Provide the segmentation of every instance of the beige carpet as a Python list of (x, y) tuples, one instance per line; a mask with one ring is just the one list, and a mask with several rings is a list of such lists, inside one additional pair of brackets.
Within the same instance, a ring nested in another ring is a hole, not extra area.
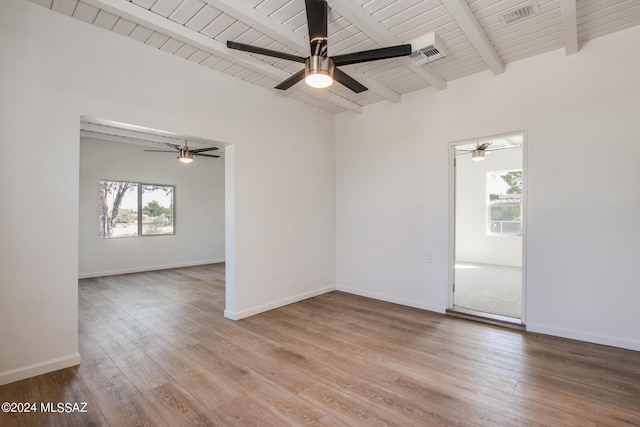
[(510, 267), (484, 264), (456, 263), (455, 274), (455, 283), (454, 306), (461, 308), (520, 319), (521, 315), (522, 281), (522, 269), (517, 267)]

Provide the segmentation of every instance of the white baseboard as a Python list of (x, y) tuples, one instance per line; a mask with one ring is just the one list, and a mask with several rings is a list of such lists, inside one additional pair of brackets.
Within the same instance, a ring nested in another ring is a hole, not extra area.
[(410, 300), (388, 295), (355, 288), (338, 286), (336, 290), (352, 294), (401, 305), (422, 309), (443, 314), (447, 311), (445, 307), (439, 307), (419, 302), (414, 300)]
[(80, 365), (81, 359), (79, 352), (74, 354), (23, 367), (18, 368), (0, 373), (0, 386), (25, 379), (73, 366)]
[(526, 322), (526, 331), (537, 333), (571, 339), (592, 343), (638, 351), (640, 351), (640, 341), (602, 335), (573, 330), (558, 328), (551, 326)]
[(226, 262), (224, 258), (220, 259), (217, 259), (201, 261), (181, 263), (174, 264), (153, 266), (122, 269), (98, 272), (80, 273), (78, 276), (79, 279), (91, 278), (108, 276), (143, 272), (169, 269), (187, 267)]
[(335, 290), (335, 285), (326, 287), (307, 292), (283, 299), (264, 304), (237, 312), (225, 309), (224, 314), (225, 317), (232, 320), (238, 320), (287, 305), (330, 292)]
[[(569, 330), (545, 325), (526, 322), (526, 331), (570, 339), (627, 349), (636, 351), (640, 351), (640, 341), (617, 337), (613, 337), (573, 330)], [(445, 314), (447, 308), (442, 308), (392, 296), (354, 288), (337, 286), (336, 290), (383, 301)]]

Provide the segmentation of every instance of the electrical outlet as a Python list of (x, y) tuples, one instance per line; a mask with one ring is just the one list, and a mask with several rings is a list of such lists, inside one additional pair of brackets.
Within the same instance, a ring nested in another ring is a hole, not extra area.
[(431, 263), (432, 261), (432, 255), (433, 254), (429, 253), (426, 255), (426, 259), (425, 262), (427, 263)]

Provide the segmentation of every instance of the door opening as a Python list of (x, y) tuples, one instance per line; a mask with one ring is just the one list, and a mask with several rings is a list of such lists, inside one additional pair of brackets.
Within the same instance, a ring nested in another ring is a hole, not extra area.
[(448, 313), (513, 325), (524, 325), (523, 241), (524, 237), (524, 166), (523, 155), (524, 133), (519, 132), (451, 144), (452, 170), (452, 247), (450, 300)]

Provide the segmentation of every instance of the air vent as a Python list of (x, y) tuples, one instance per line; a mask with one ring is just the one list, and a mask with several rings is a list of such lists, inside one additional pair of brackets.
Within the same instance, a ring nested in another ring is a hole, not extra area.
[(412, 52), (409, 57), (416, 65), (422, 65), (443, 57), (447, 55), (446, 51), (442, 43), (434, 33), (430, 33), (430, 34), (412, 41), (411, 40)]
[(531, 1), (510, 10), (502, 14), (501, 17), (502, 22), (506, 25), (510, 25), (524, 20), (538, 14), (539, 9), (537, 4), (535, 1)]
[(422, 65), (432, 61), (439, 58), (443, 57), (442, 52), (436, 47), (431, 45), (425, 48), (416, 51), (411, 53), (409, 57), (412, 61), (418, 65)]

